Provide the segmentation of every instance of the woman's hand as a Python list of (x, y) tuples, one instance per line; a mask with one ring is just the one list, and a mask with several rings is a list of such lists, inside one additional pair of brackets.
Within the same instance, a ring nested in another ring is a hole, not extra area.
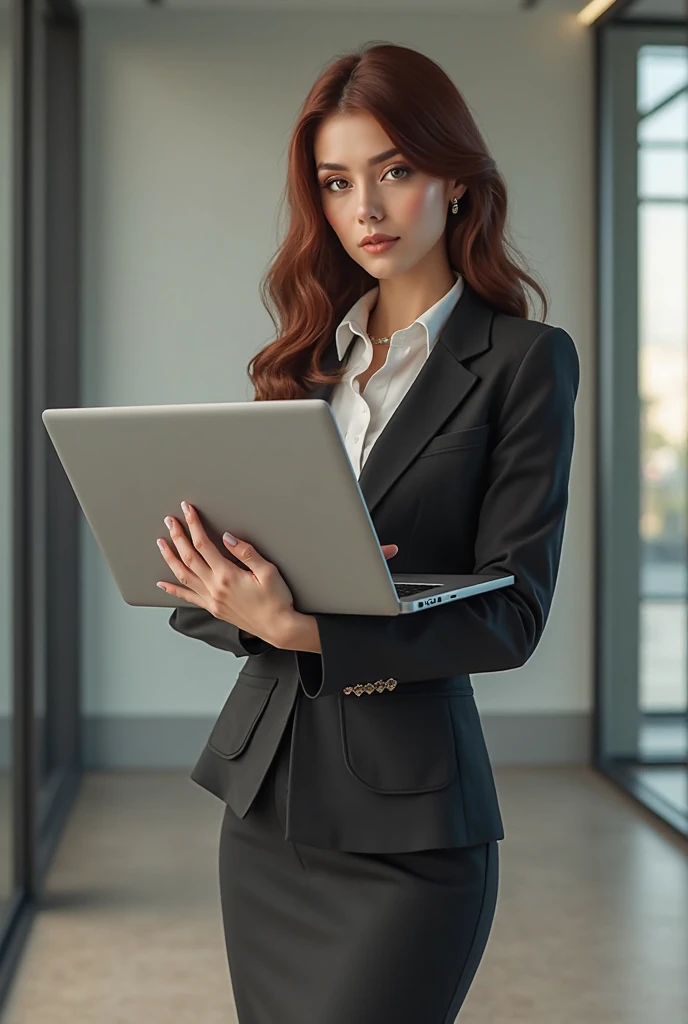
[(213, 615), (271, 643), (281, 635), (295, 613), (292, 594), (276, 566), (261, 556), (250, 543), (239, 540), (234, 546), (227, 540), (228, 534), (224, 535), (223, 542), (232, 553), (248, 567), (247, 571), (235, 565), (218, 550), (208, 537), (193, 506), (187, 505), (185, 515), (193, 543), (189, 540), (175, 517), (167, 517), (166, 522), (176, 549), (159, 537), (158, 545), (167, 564), (183, 586), (178, 586), (161, 581), (157, 584), (168, 593), (206, 610)]
[[(249, 572), (235, 565), (218, 550), (208, 537), (193, 506), (181, 502), (191, 536), (192, 544), (175, 518), (167, 517), (166, 522), (176, 549), (159, 537), (158, 545), (167, 564), (183, 587), (161, 581), (156, 584), (168, 593), (206, 610), (219, 619), (230, 622), (239, 628), (278, 647), (293, 629), (295, 620), (303, 617), (294, 609), (291, 591), (275, 565), (260, 555), (250, 543), (239, 540), (232, 546), (228, 534), (223, 535), (223, 542), (232, 553), (248, 567)], [(383, 556), (388, 560), (398, 552), (397, 545), (382, 545)]]

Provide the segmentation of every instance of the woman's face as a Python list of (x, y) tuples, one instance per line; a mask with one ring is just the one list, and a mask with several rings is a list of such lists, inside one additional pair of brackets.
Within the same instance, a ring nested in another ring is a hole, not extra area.
[[(375, 119), (366, 113), (343, 115), (330, 115), (318, 128), (314, 143), (314, 155), (324, 214), (349, 256), (376, 278), (385, 279), (409, 271), (433, 249), (444, 246), (444, 236), (449, 205), (454, 196), (461, 197), (467, 186), (431, 176), (411, 167), (399, 153), (392, 155), (393, 143)], [(385, 251), (377, 252), (359, 244), (365, 237), (378, 232), (399, 239)], [(340, 170), (320, 165), (324, 163), (342, 165)], [(368, 161), (382, 155), (372, 166)]]

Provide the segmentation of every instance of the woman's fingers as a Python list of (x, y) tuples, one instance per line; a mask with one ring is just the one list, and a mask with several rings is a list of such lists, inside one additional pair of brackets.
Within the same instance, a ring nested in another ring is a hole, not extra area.
[(258, 552), (253, 545), (226, 532), (223, 536), (223, 542), (229, 551), (240, 561), (244, 563), (247, 567), (260, 582), (265, 582), (267, 574), (277, 572), (276, 566)]
[(398, 546), (394, 544), (390, 544), (388, 545), (382, 545), (381, 549), (385, 558), (388, 559), (394, 556), (398, 551)]
[[(191, 588), (202, 595), (208, 592), (203, 578), (196, 571), (199, 558), (195, 553), (178, 522), (172, 517), (167, 517), (166, 524), (170, 533), (171, 540), (166, 542), (164, 538), (158, 539), (158, 546), (167, 564), (179, 581), (184, 585)], [(205, 562), (207, 572), (211, 572)]]
[(191, 543), (183, 536), (182, 545), (187, 545), (189, 557), (195, 560), (194, 569), (202, 579), (209, 581), (213, 573), (221, 574), (227, 567), (228, 561), (208, 537), (197, 511), (192, 505), (182, 501), (182, 508), (191, 536)]
[(166, 581), (158, 581), (157, 586), (169, 594), (176, 597), (180, 597), (184, 600), (201, 608), (206, 608), (206, 602), (204, 598), (199, 595), (197, 591), (181, 586), (177, 586)]
[(188, 511), (185, 516), (191, 535), (190, 542), (180, 524), (172, 515), (165, 519), (172, 542), (161, 548), (165, 560), (180, 582), (204, 596), (210, 591), (214, 569), (225, 568), (227, 562), (208, 538), (197, 514), (192, 506), (187, 506)]

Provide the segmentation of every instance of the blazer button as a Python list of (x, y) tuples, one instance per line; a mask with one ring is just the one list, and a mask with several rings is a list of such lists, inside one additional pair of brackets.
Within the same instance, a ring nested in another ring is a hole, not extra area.
[(349, 695), (353, 694), (359, 696), (376, 692), (380, 693), (386, 690), (392, 691), (397, 685), (398, 681), (391, 677), (386, 680), (380, 679), (374, 682), (345, 687), (343, 690), (344, 694)]

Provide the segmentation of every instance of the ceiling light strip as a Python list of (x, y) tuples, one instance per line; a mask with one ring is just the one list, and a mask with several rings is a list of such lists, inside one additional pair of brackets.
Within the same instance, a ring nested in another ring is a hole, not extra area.
[(589, 26), (599, 19), (606, 11), (616, 3), (616, 0), (591, 0), (577, 15), (577, 20), (583, 24)]

